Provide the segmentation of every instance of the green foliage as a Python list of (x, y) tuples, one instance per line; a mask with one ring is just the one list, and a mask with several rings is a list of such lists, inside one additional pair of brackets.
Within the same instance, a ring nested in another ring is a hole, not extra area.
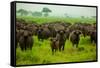
[(45, 7), (44, 7), (42, 11), (43, 12), (45, 17), (46, 17), (50, 14), (47, 13), (52, 12), (49, 8)]
[(32, 16), (35, 17), (33, 16), (41, 17), (42, 16), (42, 12), (39, 12), (35, 11), (37, 12), (32, 12)]
[(49, 8), (45, 7), (44, 7), (42, 11), (43, 12), (52, 12)]
[(20, 13), (21, 16), (29, 14), (28, 13), (28, 11), (24, 9), (20, 9), (16, 12), (19, 13)]

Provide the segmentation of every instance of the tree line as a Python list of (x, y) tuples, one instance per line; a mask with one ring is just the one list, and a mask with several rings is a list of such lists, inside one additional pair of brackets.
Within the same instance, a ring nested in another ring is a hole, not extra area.
[(31, 14), (33, 16), (40, 16), (38, 17), (42, 16), (46, 17), (50, 15), (48, 14), (52, 12), (52, 10), (48, 9), (50, 8), (44, 7), (41, 12), (37, 11), (31, 12), (33, 11), (28, 11), (24, 9), (20, 9), (16, 12), (20, 14), (20, 16), (28, 16), (26, 15)]

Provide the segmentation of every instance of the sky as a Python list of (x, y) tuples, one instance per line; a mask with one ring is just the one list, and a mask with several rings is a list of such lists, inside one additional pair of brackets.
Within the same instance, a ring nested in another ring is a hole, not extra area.
[(36, 4), (22, 3), (18, 3), (16, 4), (16, 8), (17, 10), (22, 9), (26, 9), (24, 10), (35, 12), (36, 11), (41, 12), (44, 6), (45, 7), (46, 7), (50, 9), (51, 11), (52, 9), (52, 13), (49, 14), (49, 16), (57, 16), (61, 17), (66, 16), (63, 14), (66, 14), (71, 17), (78, 17), (83, 16), (87, 17), (96, 16), (96, 8), (94, 7), (84, 7), (80, 6), (82, 7), (78, 6), (66, 6), (58, 5), (54, 5), (40, 4)]

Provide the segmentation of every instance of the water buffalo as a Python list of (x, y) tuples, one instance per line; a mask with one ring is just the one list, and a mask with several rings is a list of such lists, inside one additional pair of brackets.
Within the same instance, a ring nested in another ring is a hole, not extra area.
[(92, 42), (97, 43), (97, 35), (96, 37), (97, 33), (96, 30), (92, 30), (90, 33), (91, 44)]
[(19, 46), (20, 46), (22, 51), (28, 49), (32, 49), (33, 43), (34, 40), (32, 36), (32, 32), (28, 31), (29, 30), (24, 30), (20, 29), (20, 35), (21, 35), (19, 39)]
[(80, 36), (79, 36), (82, 32), (78, 30), (75, 30), (71, 32), (70, 35), (70, 42), (71, 40), (73, 47), (76, 43), (76, 46), (77, 48), (80, 40)]
[(56, 37), (59, 41), (59, 51), (64, 50), (65, 43), (66, 39), (65, 31), (63, 30), (59, 30), (57, 33)]
[(39, 40), (43, 41), (45, 39), (49, 39), (47, 38), (51, 37), (51, 33), (49, 29), (46, 27), (44, 27), (40, 25), (37, 30), (37, 35)]

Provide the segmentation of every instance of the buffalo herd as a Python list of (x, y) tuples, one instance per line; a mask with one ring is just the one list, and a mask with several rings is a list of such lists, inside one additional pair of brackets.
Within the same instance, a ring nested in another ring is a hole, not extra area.
[(64, 49), (66, 40), (70, 40), (72, 44), (72, 46), (76, 46), (74, 47), (78, 48), (78, 45), (80, 40), (80, 36), (83, 36), (85, 38), (87, 36), (91, 37), (90, 38), (91, 43), (93, 43), (97, 44), (97, 38), (96, 23), (91, 24), (87, 23), (74, 23), (72, 24), (68, 22), (58, 21), (53, 22), (49, 22), (41, 24), (36, 24), (38, 23), (34, 22), (31, 23), (21, 19), (20, 19), (16, 21), (16, 49), (18, 45), (19, 45), (22, 51), (28, 49), (30, 49), (31, 50), (34, 45), (34, 41), (35, 41), (33, 37), (33, 36), (37, 36), (38, 40), (43, 42), (46, 39), (50, 40), (50, 44), (52, 52), (53, 55), (55, 51), (60, 50), (58, 51), (63, 51)]

